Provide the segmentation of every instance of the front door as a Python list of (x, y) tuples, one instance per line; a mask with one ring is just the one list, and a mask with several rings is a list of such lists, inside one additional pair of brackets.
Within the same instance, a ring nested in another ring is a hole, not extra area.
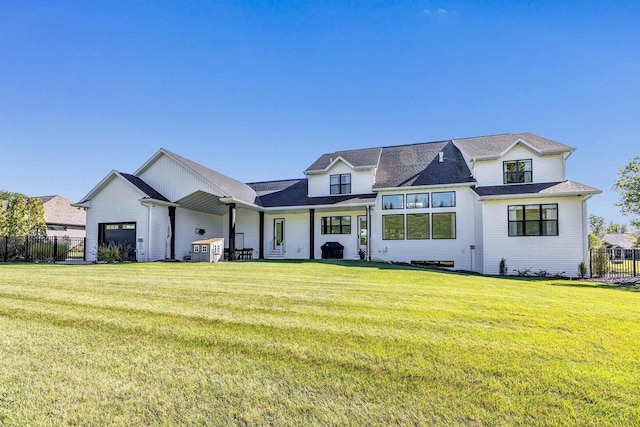
[(363, 250), (366, 254), (367, 246), (367, 238), (368, 234), (367, 225), (367, 216), (358, 216), (358, 243), (359, 253)]
[(275, 218), (274, 221), (274, 234), (273, 239), (274, 245), (274, 249), (281, 249), (283, 245), (284, 239), (284, 218)]

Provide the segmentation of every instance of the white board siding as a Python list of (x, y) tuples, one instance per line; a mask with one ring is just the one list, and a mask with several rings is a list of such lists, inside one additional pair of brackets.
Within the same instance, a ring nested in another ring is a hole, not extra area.
[[(236, 207), (236, 223), (235, 230), (236, 234), (240, 233), (244, 234), (244, 248), (253, 248), (254, 250), (253, 256), (257, 259), (259, 252), (259, 212), (239, 207)], [(225, 237), (225, 247), (229, 247), (229, 218), (228, 213), (222, 216), (222, 234), (220, 237)], [(238, 245), (236, 241), (236, 248), (241, 249)]]
[[(359, 232), (357, 220), (358, 216), (366, 216), (366, 210), (363, 208), (358, 210), (342, 211), (316, 211), (314, 218), (314, 254), (316, 259), (322, 259), (322, 253), (321, 246), (327, 242), (338, 242), (344, 246), (343, 255), (345, 259), (359, 259), (358, 251), (359, 249)], [(322, 218), (333, 216), (351, 216), (351, 232), (348, 234), (322, 234)]]
[[(515, 270), (521, 270), (531, 269), (531, 273), (543, 270), (553, 274), (563, 273), (569, 276), (576, 276), (578, 264), (585, 259), (584, 223), (585, 219), (584, 207), (582, 199), (577, 197), (569, 198), (528, 198), (488, 201), (484, 201), (484, 216), (483, 220), (484, 234), (484, 274), (498, 274), (500, 260), (504, 257), (506, 261), (509, 274), (517, 274)], [(508, 205), (545, 204), (558, 203), (558, 236), (508, 236)]]
[(474, 202), (474, 213), (475, 219), (474, 223), (475, 231), (475, 247), (474, 254), (475, 252), (474, 264), (472, 270), (480, 273), (484, 273), (484, 250), (483, 252), (484, 244), (483, 213), (483, 206), (481, 201), (476, 198)]
[(221, 191), (183, 165), (163, 154), (147, 169), (139, 177), (165, 197), (172, 201), (176, 201), (199, 190), (215, 195), (222, 196)]
[[(228, 236), (223, 234), (223, 226), (222, 228), (223, 216), (210, 214), (178, 207), (176, 210), (175, 253), (176, 259), (181, 260), (187, 255), (191, 255), (191, 242), (202, 239), (218, 237), (225, 237), (225, 243)], [(205, 235), (196, 234), (195, 229), (205, 229)]]
[[(464, 270), (478, 269), (477, 254), (471, 251), (470, 246), (476, 244), (475, 216), (476, 198), (470, 188), (450, 187), (443, 187), (423, 190), (386, 191), (378, 195), (375, 207), (372, 212), (371, 237), (371, 254), (374, 259), (389, 261), (409, 262), (413, 260), (432, 261), (454, 261), (454, 268)], [(383, 240), (382, 215), (429, 213), (449, 213), (456, 212), (456, 239), (435, 239), (413, 240), (406, 239), (406, 229), (404, 240)], [(456, 207), (409, 209), (402, 209), (382, 210), (382, 195), (442, 192), (444, 191), (456, 191)]]
[(517, 145), (502, 157), (495, 160), (482, 160), (476, 161), (473, 172), (479, 186), (504, 185), (503, 161), (532, 159), (532, 175), (534, 183), (560, 182), (565, 180), (565, 161), (562, 154), (545, 156), (539, 156), (527, 148), (521, 145)]
[[(286, 251), (283, 258), (290, 259), (309, 259), (309, 211), (303, 213), (289, 214), (265, 214), (265, 219), (264, 223), (265, 229), (265, 257), (269, 259), (272, 249), (272, 244), (274, 233), (274, 219), (281, 218), (285, 219), (284, 230), (284, 236)], [(315, 257), (319, 259), (319, 252), (316, 251)], [(316, 237), (316, 243), (318, 242)]]
[(136, 222), (136, 239), (143, 238), (144, 242), (136, 242), (136, 248), (138, 252), (138, 259), (144, 260), (147, 252), (146, 242), (147, 238), (147, 208), (138, 201), (143, 196), (122, 179), (115, 177), (108, 182), (103, 189), (92, 198), (90, 208), (87, 209), (86, 215), (87, 261), (93, 261), (97, 259), (98, 237), (98, 223)]
[(351, 194), (364, 194), (372, 192), (372, 186), (375, 178), (373, 169), (358, 171), (354, 170), (350, 167), (341, 161), (337, 161), (326, 173), (320, 174), (312, 174), (308, 175), (308, 195), (311, 197), (326, 196), (330, 195), (330, 176), (338, 174), (351, 174)]

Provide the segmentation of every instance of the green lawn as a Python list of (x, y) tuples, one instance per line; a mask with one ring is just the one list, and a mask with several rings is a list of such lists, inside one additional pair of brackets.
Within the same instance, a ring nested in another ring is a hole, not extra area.
[(200, 424), (223, 425), (533, 425), (640, 425), (640, 291), (568, 281), (487, 278), (354, 263), (243, 262), (212, 264), (161, 263), (81, 266), (0, 264), (0, 425), (151, 425)]

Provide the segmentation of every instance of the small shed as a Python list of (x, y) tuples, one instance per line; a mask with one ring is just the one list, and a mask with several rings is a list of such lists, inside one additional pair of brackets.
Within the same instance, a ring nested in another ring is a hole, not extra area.
[(191, 245), (192, 247), (191, 262), (216, 262), (220, 261), (223, 255), (224, 243), (224, 238), (211, 238), (209, 239), (204, 239), (192, 242)]

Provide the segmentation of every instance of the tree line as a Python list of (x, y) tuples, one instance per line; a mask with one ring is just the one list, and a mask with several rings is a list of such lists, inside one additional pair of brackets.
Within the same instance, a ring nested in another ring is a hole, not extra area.
[(42, 236), (46, 235), (46, 224), (44, 216), (44, 209), (42, 200), (37, 197), (26, 197), (24, 194), (8, 192), (3, 190), (0, 193), (0, 236)]

